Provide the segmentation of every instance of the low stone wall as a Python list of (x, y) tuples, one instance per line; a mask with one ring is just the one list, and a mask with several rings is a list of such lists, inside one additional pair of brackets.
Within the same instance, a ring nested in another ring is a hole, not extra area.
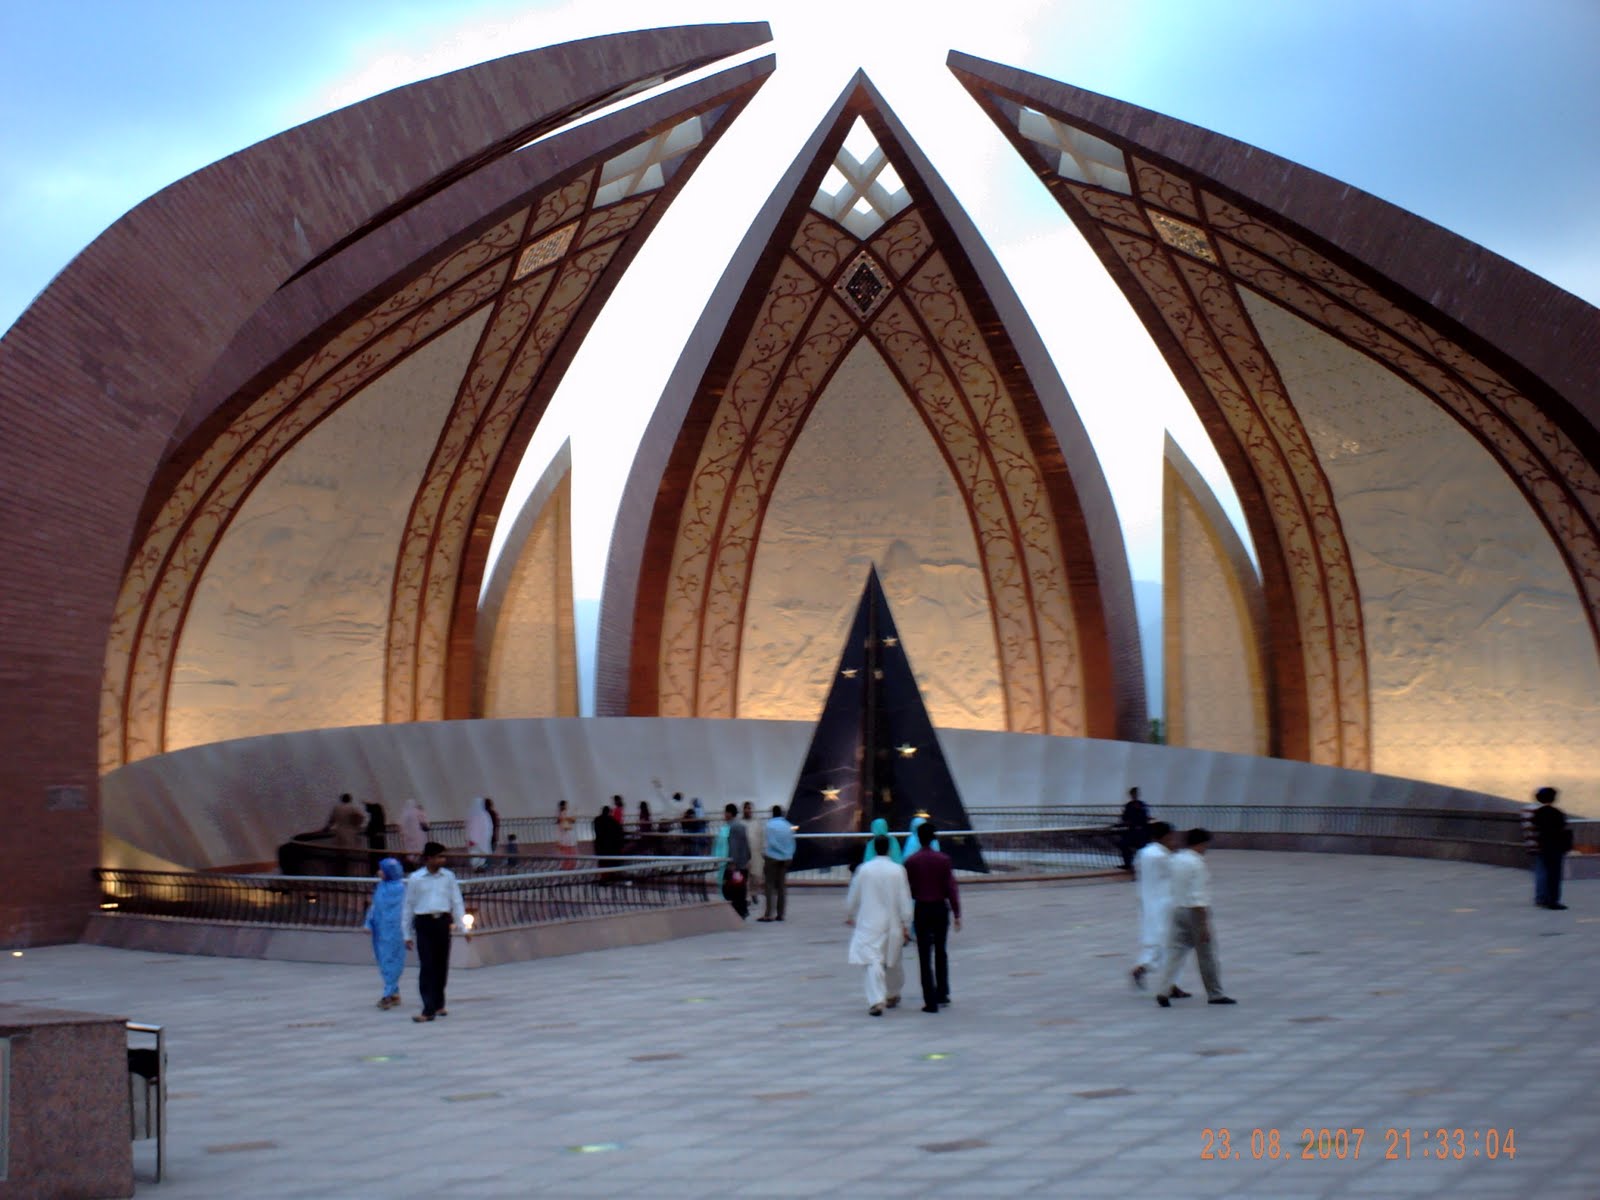
[[(320, 828), (340, 792), (382, 802), (393, 820), (408, 797), (420, 798), (432, 820), (462, 820), (474, 795), (492, 795), (503, 817), (552, 816), (565, 798), (584, 827), (611, 794), (623, 794), (631, 814), (644, 799), (662, 816), (662, 801), (674, 791), (701, 797), (712, 814), (725, 802), (751, 800), (759, 812), (789, 803), (813, 729), (811, 722), (728, 719), (589, 718), (475, 720), (413, 723), (307, 731), (222, 742), (155, 756), (122, 767), (102, 779), (103, 866), (204, 869), (275, 860), (277, 846), (297, 832)], [(1118, 741), (943, 729), (937, 734), (964, 802), (970, 807), (1104, 806), (1119, 810), (1129, 787), (1136, 785), (1157, 815), (1168, 805), (1319, 805), (1515, 811), (1507, 799), (1425, 782), (1277, 759)]]
[(1449, 841), (1429, 838), (1368, 835), (1241, 832), (1216, 832), (1212, 843), (1216, 848), (1409, 857), (1480, 863), (1487, 865), (1523, 868), (1528, 866), (1528, 854), (1520, 847), (1484, 842)]
[[(88, 944), (161, 953), (361, 965), (373, 964), (370, 935), (363, 930), (321, 930), (98, 913), (92, 917), (82, 940)], [(631, 945), (640, 945), (739, 928), (741, 922), (728, 903), (718, 901), (679, 908), (627, 913), (478, 933), (469, 942), (459, 936), (452, 939), (451, 968), (468, 969)]]

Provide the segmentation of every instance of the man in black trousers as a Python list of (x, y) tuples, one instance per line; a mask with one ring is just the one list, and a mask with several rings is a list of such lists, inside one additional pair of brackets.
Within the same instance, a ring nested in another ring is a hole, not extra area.
[(904, 861), (914, 903), (914, 921), (924, 1003), (922, 1012), (937, 1013), (940, 1006), (951, 1002), (946, 941), (952, 914), (956, 931), (961, 929), (959, 894), (950, 856), (931, 848), (937, 833), (932, 821), (924, 821), (915, 831), (921, 847)]
[(1531, 816), (1530, 823), (1535, 840), (1535, 905), (1554, 910), (1564, 910), (1567, 906), (1561, 902), (1563, 863), (1564, 856), (1572, 849), (1573, 841), (1564, 813), (1554, 805), (1559, 792), (1553, 787), (1545, 786), (1535, 793), (1537, 807)]
[(452, 923), (463, 930), (467, 941), (471, 941), (471, 930), (467, 923), (462, 894), (454, 873), (445, 867), (445, 846), (431, 840), (423, 847), (425, 866), (414, 872), (407, 880), (402, 909), (402, 927), (406, 948), (416, 950), (419, 962), (419, 990), (423, 1007), (421, 1013), (412, 1018), (417, 1022), (432, 1022), (438, 1016), (448, 1016), (445, 999), (450, 957), (450, 932)]

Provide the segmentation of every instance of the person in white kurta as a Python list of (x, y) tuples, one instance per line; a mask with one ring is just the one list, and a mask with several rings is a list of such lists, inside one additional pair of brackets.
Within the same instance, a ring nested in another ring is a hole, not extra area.
[(904, 868), (890, 857), (886, 843), (874, 858), (863, 863), (856, 871), (847, 893), (847, 923), (855, 926), (847, 957), (850, 964), (866, 966), (865, 987), (871, 1015), (881, 1015), (885, 1006), (893, 1007), (898, 1003), (903, 982), (902, 951), (909, 935), (914, 910), (909, 884)]
[(765, 819), (758, 819), (754, 813), (753, 802), (745, 800), (742, 811), (742, 822), (745, 827), (751, 853), (751, 858), (748, 873), (751, 897), (756, 899), (758, 891), (764, 888), (764, 861)]
[(493, 836), (493, 820), (488, 810), (486, 797), (475, 797), (465, 824), (468, 851), (471, 856), (470, 863), (473, 870), (481, 870), (487, 861), (484, 856), (491, 852)]
[(1139, 850), (1133, 860), (1141, 914), (1139, 958), (1131, 973), (1134, 984), (1142, 989), (1148, 972), (1158, 971), (1170, 934), (1172, 903), (1169, 878), (1171, 853), (1178, 848), (1179, 836), (1166, 822), (1155, 822), (1150, 826), (1151, 841)]

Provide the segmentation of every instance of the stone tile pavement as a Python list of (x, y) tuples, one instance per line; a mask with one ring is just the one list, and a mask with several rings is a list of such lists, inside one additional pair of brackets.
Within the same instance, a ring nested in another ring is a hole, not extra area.
[[(851, 1188), (870, 1196), (1493, 1197), (1594, 1200), (1600, 1181), (1600, 880), (1569, 883), (1568, 913), (1534, 909), (1524, 873), (1435, 861), (1220, 851), (1212, 855), (1223, 978), (1238, 1007), (1212, 1007), (1195, 998), (1164, 1011), (1127, 982), (1135, 927), (1132, 889), (1123, 882), (968, 888), (966, 929), (952, 938), (954, 1005), (936, 1016), (920, 1013), (913, 982), (904, 1009), (868, 1019), (857, 968), (847, 967), (839, 890), (800, 891), (785, 924), (455, 974), (448, 1020), (413, 1025), (414, 969), (405, 979), (406, 1010), (378, 1012), (376, 970), (342, 966), (166, 957), (75, 945), (0, 958), (0, 999), (117, 1013), (168, 1027), (171, 1137), (167, 1183), (149, 1183), (150, 1143), (139, 1144), (140, 1195), (166, 1198), (543, 1197), (811, 1196)], [(1301, 1158), (1301, 1131), (1364, 1128), (1359, 1158)], [(1435, 1159), (1437, 1128), (1466, 1130), (1465, 1159)], [(1515, 1156), (1488, 1160), (1474, 1132), (1514, 1132)], [(1254, 1157), (1251, 1132), (1277, 1129), (1280, 1160)], [(1220, 1148), (1219, 1128), (1239, 1158), (1203, 1159)]]

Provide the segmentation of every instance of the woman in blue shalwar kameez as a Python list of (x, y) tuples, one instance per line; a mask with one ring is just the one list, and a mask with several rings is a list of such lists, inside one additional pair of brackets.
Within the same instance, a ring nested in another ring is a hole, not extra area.
[(381, 1010), (399, 1006), (399, 980), (404, 968), (406, 952), (402, 927), (402, 912), (406, 887), (401, 863), (392, 857), (383, 859), (379, 866), (380, 876), (364, 924), (371, 932), (374, 955), (383, 981), (384, 992), (377, 1005)]

